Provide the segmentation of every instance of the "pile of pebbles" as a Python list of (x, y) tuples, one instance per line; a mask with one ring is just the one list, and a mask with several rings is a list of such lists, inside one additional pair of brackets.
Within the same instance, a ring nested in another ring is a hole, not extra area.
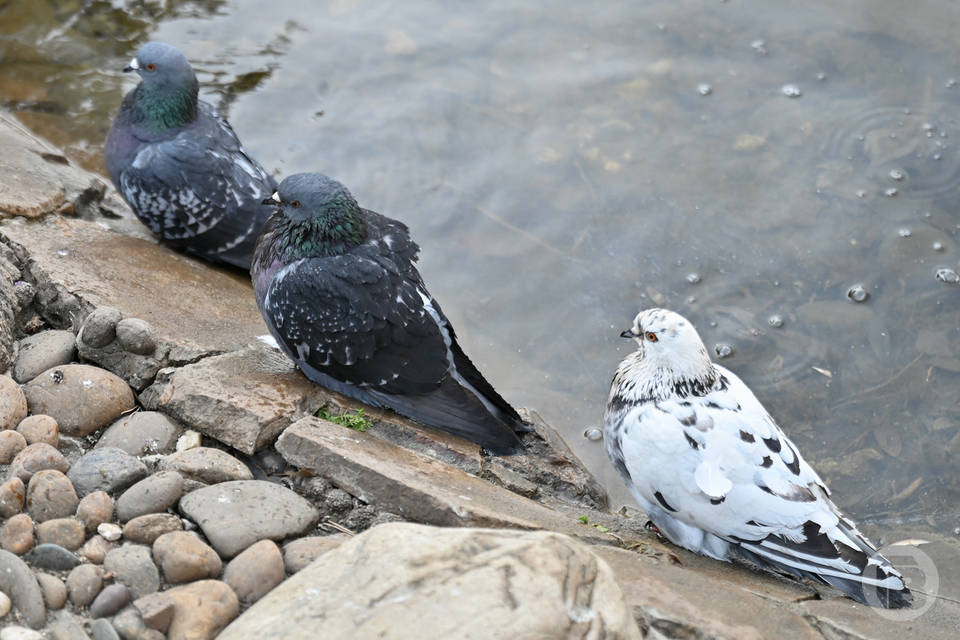
[[(152, 351), (157, 343), (147, 322), (93, 313), (77, 336), (69, 330), (45, 330), (22, 339), (10, 375), (0, 375), (0, 626), (0, 640), (27, 640), (45, 637), (68, 640), (211, 638), (242, 611), (288, 577), (355, 531), (400, 518), (379, 512), (322, 479), (291, 473), (274, 450), (251, 457), (236, 454), (156, 412), (139, 411), (132, 385), (141, 386), (140, 374), (153, 368)], [(130, 357), (128, 381), (97, 366), (75, 362), (94, 349), (113, 358)]]

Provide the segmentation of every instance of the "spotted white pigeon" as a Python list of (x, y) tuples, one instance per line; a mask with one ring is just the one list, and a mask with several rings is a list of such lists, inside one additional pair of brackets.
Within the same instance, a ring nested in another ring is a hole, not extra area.
[(531, 429), (476, 368), (458, 344), (454, 330), (435, 299), (429, 293), (415, 265), (419, 249), (403, 223), (362, 208), (342, 184), (320, 173), (303, 173), (285, 178), (272, 198), (277, 212), (268, 220), (257, 243), (251, 273), (256, 299), (267, 326), (280, 347), (312, 381), (371, 405), (388, 408), (430, 426), (465, 437), (497, 453), (511, 453), (521, 443), (517, 434)]
[(739, 553), (753, 562), (834, 586), (858, 602), (892, 608), (908, 606), (913, 599), (900, 574), (836, 507), (825, 484), (748, 388), (736, 375), (713, 362), (693, 325), (677, 313), (659, 308), (641, 311), (621, 337), (633, 338), (640, 347), (620, 363), (613, 379), (604, 418), (604, 435), (609, 458), (657, 529), (674, 544), (725, 561)]
[(247, 155), (229, 124), (208, 103), (198, 100), (198, 83), (192, 68), (182, 53), (168, 44), (152, 42), (141, 47), (125, 71), (135, 71), (142, 79), (141, 83), (126, 95), (113, 122), (105, 144), (105, 162), (113, 183), (141, 221), (166, 244), (214, 262), (223, 262), (249, 270), (256, 237), (272, 210), (261, 202), (275, 190), (276, 182), (257, 162)]

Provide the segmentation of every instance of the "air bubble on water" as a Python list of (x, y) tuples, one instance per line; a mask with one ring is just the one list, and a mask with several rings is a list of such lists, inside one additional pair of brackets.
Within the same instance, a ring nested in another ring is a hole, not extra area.
[(907, 238), (912, 236), (912, 231), (908, 228), (902, 228), (898, 230), (898, 234), (900, 237)]
[(792, 98), (796, 98), (802, 95), (800, 88), (794, 84), (786, 84), (781, 87), (781, 92), (786, 96)]
[(711, 328), (713, 328), (717, 327), (717, 322), (715, 321), (709, 321), (709, 323), (708, 323)]
[(857, 198), (864, 198), (866, 195), (866, 191), (862, 189), (860, 189), (855, 192)]
[(937, 270), (935, 275), (936, 279), (942, 282), (950, 284), (955, 284), (960, 283), (960, 275), (953, 268), (942, 268)]
[(911, 109), (909, 108), (905, 108), (904, 107), (903, 112), (906, 115), (910, 115), (911, 113)]
[(866, 302), (869, 299), (870, 295), (861, 284), (856, 284), (849, 289), (847, 293), (847, 298), (855, 302), (860, 303)]
[(765, 46), (765, 42), (761, 39), (751, 41), (751, 46), (754, 51), (761, 55), (767, 55), (767, 50)]
[(816, 76), (817, 80), (822, 82), (827, 78), (826, 74), (822, 72), (820, 72), (816, 74)]
[(749, 331), (751, 335), (757, 337), (763, 335), (762, 331), (758, 328), (753, 328)]
[(733, 348), (730, 344), (726, 343), (717, 343), (714, 348), (714, 350), (718, 358), (723, 359), (732, 356), (734, 352)]
[(898, 137), (896, 133), (890, 133), (889, 136), (890, 139), (897, 139), (897, 137)]
[(944, 247), (942, 243), (938, 241), (937, 241), (932, 244), (933, 251), (941, 251), (945, 248)]
[(712, 85), (706, 83), (702, 83), (697, 86), (698, 93), (702, 96), (708, 96), (713, 92)]
[(941, 160), (941, 156), (942, 157), (940, 153), (937, 153), (932, 156), (932, 159), (936, 161), (937, 161)]
[(603, 435), (601, 430), (595, 427), (585, 429), (583, 436), (587, 439), (591, 441), (598, 441), (602, 439)]
[(781, 328), (784, 323), (783, 317), (778, 314), (774, 314), (768, 317), (767, 322), (770, 327), (775, 328)]
[(889, 173), (890, 178), (896, 181), (900, 181), (904, 179), (906, 174), (902, 169), (892, 169)]
[(857, 140), (862, 142), (865, 141), (865, 136), (861, 134), (856, 136)]
[(57, 256), (61, 257), (65, 257), (69, 256), (69, 251), (66, 249), (61, 249), (56, 252)]
[(897, 195), (898, 194), (898, 190), (892, 187), (890, 188), (885, 189), (884, 194), (885, 196), (889, 197), (893, 197)]
[(685, 278), (687, 282), (691, 284), (695, 284), (700, 283), (702, 279), (700, 275), (695, 272), (687, 274)]
[(689, 296), (685, 298), (685, 303), (688, 304), (693, 304), (697, 301), (695, 296)]
[(954, 78), (948, 78), (944, 84), (945, 88), (952, 88), (956, 86), (958, 81)]

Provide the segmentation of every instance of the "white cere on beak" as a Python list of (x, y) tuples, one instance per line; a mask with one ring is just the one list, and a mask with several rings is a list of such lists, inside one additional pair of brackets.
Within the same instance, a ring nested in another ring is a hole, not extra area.
[(281, 203), (281, 199), (278, 193), (279, 192), (274, 192), (271, 197), (271, 199), (272, 199), (278, 203)]
[(133, 57), (128, 65), (131, 69), (135, 70), (139, 70), (140, 68), (138, 61), (136, 57)]

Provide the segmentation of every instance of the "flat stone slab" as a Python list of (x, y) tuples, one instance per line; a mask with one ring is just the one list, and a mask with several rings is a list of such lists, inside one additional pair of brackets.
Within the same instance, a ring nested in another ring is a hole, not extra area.
[[(0, 236), (29, 249), (33, 275), (46, 278), (76, 296), (89, 311), (95, 306), (106, 305), (120, 310), (124, 318), (140, 318), (155, 328), (161, 348), (180, 347), (188, 356), (239, 349), (267, 332), (255, 302), (250, 281), (241, 273), (213, 267), (149, 241), (108, 230), (96, 223), (60, 216), (48, 216), (31, 222), (21, 218), (0, 222)], [(179, 358), (171, 351), (171, 360)]]
[(146, 408), (163, 412), (186, 426), (214, 438), (248, 454), (270, 445), (279, 433), (293, 421), (315, 412), (331, 398), (329, 392), (311, 382), (300, 373), (286, 356), (265, 345), (255, 345), (235, 352), (213, 357), (176, 369), (161, 370), (155, 382), (140, 395), (140, 401)]
[(181, 498), (179, 505), (180, 512), (198, 524), (214, 548), (222, 557), (231, 558), (260, 540), (267, 539), (279, 541), (289, 537), (303, 534), (314, 527), (319, 519), (319, 512), (308, 501), (289, 489), (267, 481), (246, 480), (226, 482), (196, 490)]
[(298, 421), (285, 430), (277, 442), (276, 448), (290, 464), (323, 476), (342, 489), (366, 502), (415, 522), (448, 526), (504, 527), (528, 529), (547, 529), (610, 544), (614, 539), (591, 527), (582, 526), (576, 519), (473, 476), (454, 466), (398, 447), (369, 435), (314, 417), (309, 417)]
[(393, 640), (425, 640), (455, 638), (498, 640), (506, 638), (596, 638), (639, 640), (642, 636), (609, 567), (580, 542), (557, 533), (426, 527), (405, 522), (376, 526), (326, 554), (266, 595), (218, 635), (219, 640), (311, 640), (315, 638), (383, 638)]

